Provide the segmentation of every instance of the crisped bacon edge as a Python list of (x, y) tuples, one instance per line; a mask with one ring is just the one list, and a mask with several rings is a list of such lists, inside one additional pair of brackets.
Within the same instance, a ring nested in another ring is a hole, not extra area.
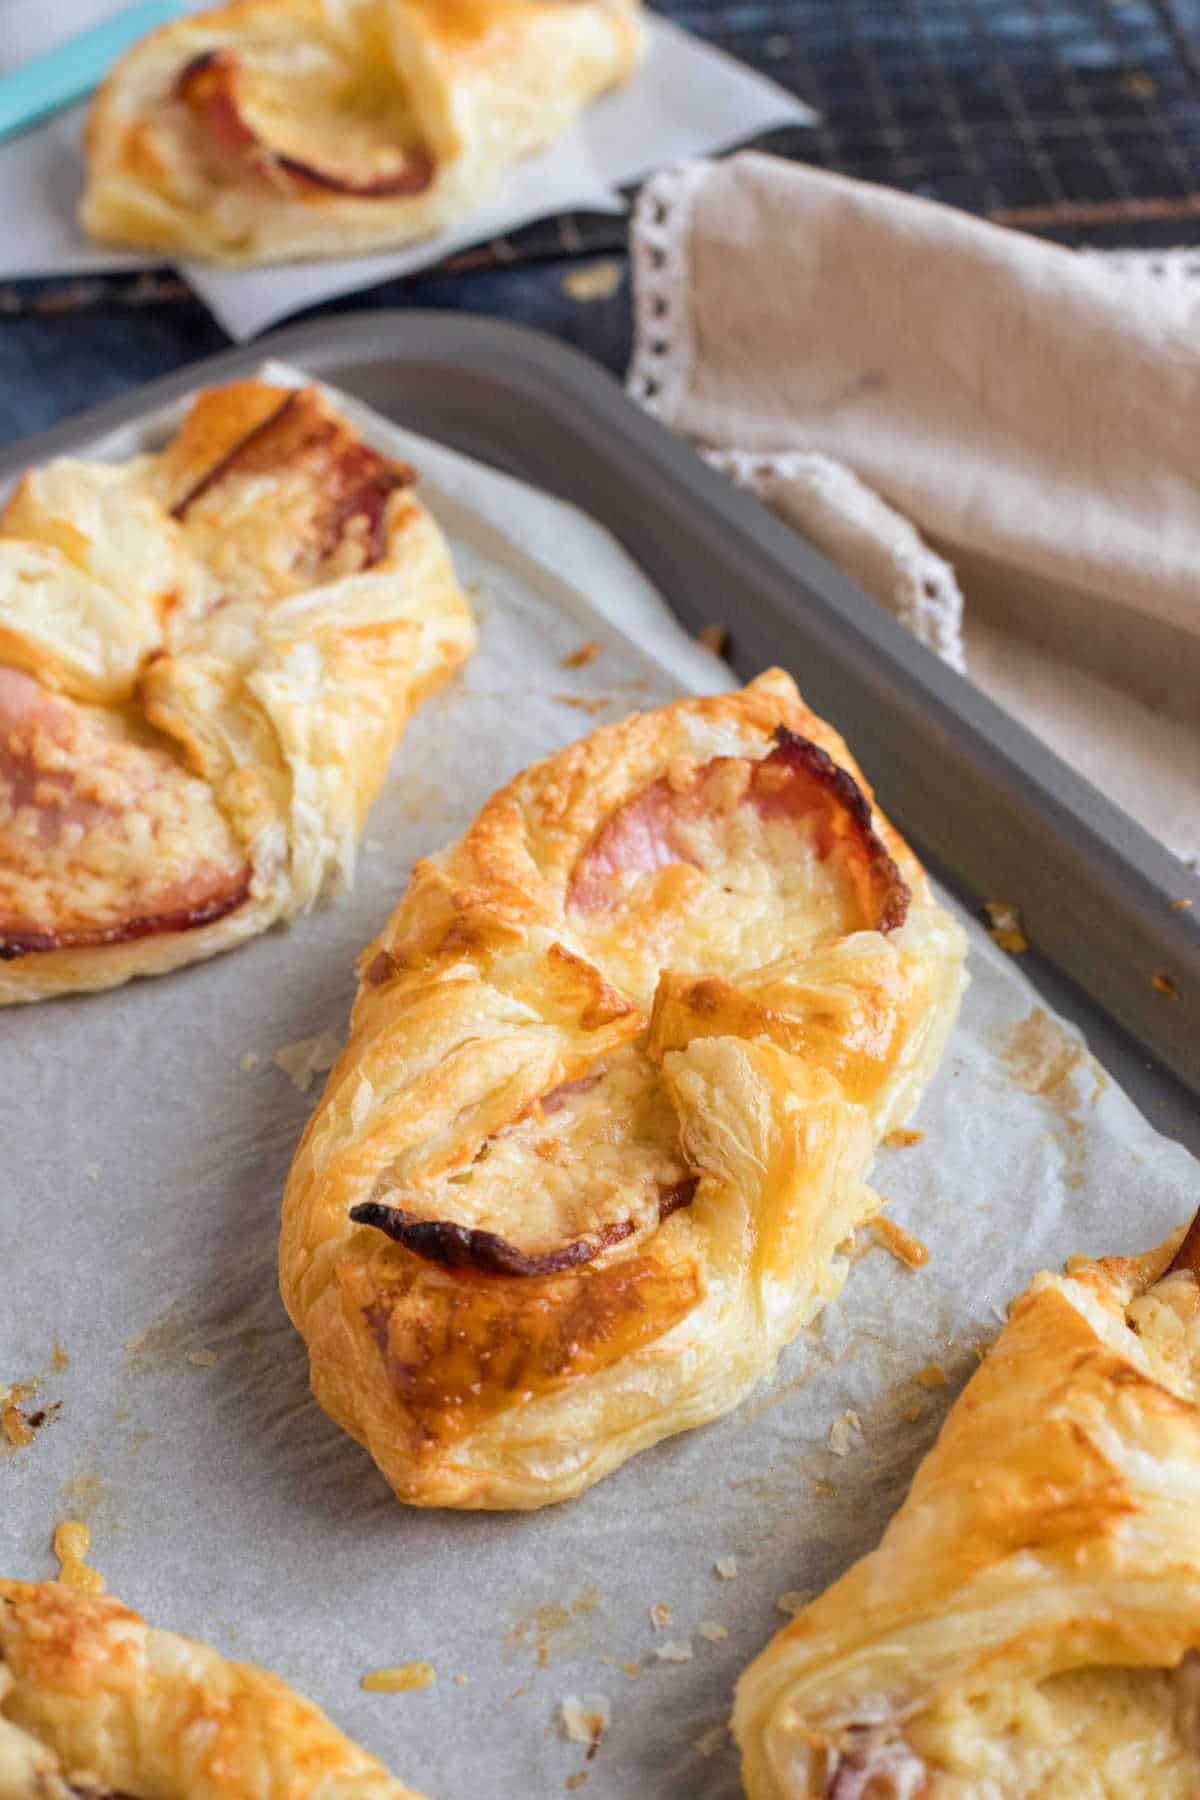
[(278, 406), (226, 449), (170, 509), (173, 517), (182, 522), (195, 502), (230, 474), (282, 470), (309, 462), (315, 479), (319, 476), (326, 513), (321, 522), (321, 552), (329, 555), (357, 516), (364, 518), (368, 527), (363, 567), (378, 564), (386, 549), (384, 530), (386, 504), (392, 493), (415, 482), (415, 472), (409, 465), (391, 462), (353, 436), (341, 420), (325, 411), (313, 389), (288, 391)]
[[(751, 766), (748, 798), (764, 817), (822, 812), (817, 853), (824, 859), (840, 849), (848, 854), (866, 921), (883, 934), (899, 928), (906, 916), (912, 895), (896, 864), (873, 827), (871, 807), (852, 776), (820, 747), (781, 725), (774, 730), (775, 748)], [(602, 909), (608, 902), (603, 884), (617, 867), (644, 872), (691, 860), (670, 839), (671, 816), (677, 807), (686, 808), (696, 789), (708, 776), (736, 759), (717, 757), (695, 769), (693, 788), (677, 796), (665, 777), (658, 779), (620, 807), (605, 822), (577, 863), (568, 884), (566, 907), (584, 913)], [(777, 787), (767, 772), (785, 768), (808, 787), (811, 798), (798, 808), (793, 784)]]
[(214, 922), (232, 912), (246, 900), (251, 885), (248, 871), (234, 887), (192, 907), (134, 917), (111, 926), (54, 932), (0, 931), (0, 962), (11, 961), (26, 955), (66, 949), (78, 949), (110, 946), (154, 936), (194, 929)]
[(235, 53), (222, 46), (195, 56), (181, 71), (175, 93), (202, 122), (219, 148), (236, 155), (259, 155), (271, 171), (279, 171), (301, 185), (363, 199), (412, 196), (427, 191), (433, 180), (436, 165), (427, 151), (408, 151), (396, 172), (358, 183), (274, 150), (246, 120), (239, 91), (241, 68)]
[(912, 894), (898, 867), (872, 825), (872, 808), (853, 777), (819, 746), (780, 725), (775, 730), (776, 749), (758, 766), (765, 767), (784, 763), (806, 774), (816, 783), (824, 787), (832, 799), (845, 810), (855, 828), (859, 849), (864, 858), (868, 889), (875, 904), (873, 928), (885, 934), (899, 928), (905, 922)]
[[(365, 1202), (350, 1209), (350, 1220), (376, 1229), (425, 1260), (450, 1268), (469, 1268), (484, 1273), (523, 1277), (542, 1276), (566, 1271), (591, 1262), (605, 1250), (631, 1236), (635, 1228), (633, 1220), (619, 1221), (553, 1250), (535, 1255), (526, 1254), (497, 1234), (460, 1225), (451, 1221), (422, 1219), (401, 1208), (378, 1202)], [(659, 1221), (692, 1202), (699, 1181), (692, 1176), (659, 1193)]]
[(1192, 1221), (1182, 1241), (1164, 1275), (1186, 1270), (1200, 1278), (1200, 1211)]

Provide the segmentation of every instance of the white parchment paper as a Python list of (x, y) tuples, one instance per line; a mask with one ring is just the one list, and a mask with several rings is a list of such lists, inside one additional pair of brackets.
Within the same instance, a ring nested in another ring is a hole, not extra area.
[[(811, 123), (816, 115), (789, 92), (663, 19), (649, 17), (647, 58), (629, 83), (600, 98), (550, 149), (510, 170), (500, 191), (458, 227), (397, 251), (356, 258), (233, 271), (210, 264), (185, 263), (181, 271), (233, 337), (243, 340), (299, 309), (429, 266), (460, 249), (556, 213), (577, 210), (622, 212), (618, 187), (676, 159), (713, 152), (783, 125)], [(10, 225), (0, 236), (0, 278), (138, 268), (164, 260), (111, 249), (90, 242), (74, 222), (84, 175), (78, 141), (87, 109), (80, 105), (0, 147), (0, 214)], [(0, 72), (11, 69), (115, 9), (110, 0), (0, 0)]]
[[(576, 1502), (535, 1515), (459, 1515), (400, 1508), (366, 1455), (325, 1418), (308, 1396), (305, 1354), (276, 1297), (275, 1256), (278, 1201), (295, 1143), (320, 1087), (302, 1095), (271, 1058), (280, 1045), (346, 1027), (353, 957), (398, 899), (415, 858), (457, 834), (499, 781), (604, 719), (729, 679), (724, 668), (688, 640), (614, 541), (578, 513), (445, 450), (375, 422), (369, 435), (417, 464), (480, 616), (478, 656), (413, 722), (368, 825), (356, 887), (324, 910), (209, 964), (112, 993), (0, 1013), (0, 1380), (41, 1379), (36, 1404), (63, 1403), (25, 1450), (0, 1452), (0, 1570), (22, 1578), (52, 1575), (51, 1529), (66, 1516), (91, 1524), (94, 1560), (116, 1593), (154, 1620), (275, 1668), (434, 1800), (515, 1800), (559, 1794), (580, 1773), (593, 1800), (730, 1800), (739, 1791), (733, 1751), (712, 1745), (739, 1670), (781, 1622), (780, 1593), (819, 1588), (873, 1543), (1006, 1303), (1034, 1270), (1076, 1251), (1137, 1250), (1158, 1240), (1200, 1202), (1197, 1164), (1153, 1131), (979, 929), (972, 926), (972, 984), (950, 1052), (918, 1116), (919, 1145), (880, 1152), (874, 1180), (932, 1255), (918, 1272), (865, 1245), (838, 1302), (785, 1353), (778, 1374), (731, 1417), (644, 1454)], [(558, 1707), (570, 1694), (609, 1697), (613, 1724), (593, 1761), (562, 1734)], [(361, 1691), (363, 1673), (418, 1657), (436, 1665), (434, 1688), (395, 1696)], [(569, 671), (562, 660), (591, 639), (601, 647), (588, 666)], [(911, 1379), (934, 1362), (948, 1378), (935, 1392)], [(689, 1661), (659, 1659), (664, 1644), (690, 1647)], [(655, 1630), (648, 1608), (672, 1606), (671, 1624)], [(126, 454), (138, 440), (123, 433), (103, 449)], [(707, 1620), (729, 1632), (715, 1643), (698, 1630)], [(70, 1366), (52, 1368), (56, 1340)]]

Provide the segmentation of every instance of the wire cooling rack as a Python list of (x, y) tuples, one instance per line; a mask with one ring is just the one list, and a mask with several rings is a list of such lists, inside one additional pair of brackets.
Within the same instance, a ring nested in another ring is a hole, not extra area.
[(1098, 241), (1147, 236), (1139, 227), (1159, 227), (1158, 240), (1193, 241), (1200, 218), (1200, 0), (736, 0), (672, 0), (670, 11), (678, 21), (795, 90), (821, 110), (822, 122), (812, 131), (776, 134), (771, 147), (827, 167), (948, 202), (1001, 222)]
[[(1200, 244), (1200, 0), (655, 0), (661, 12), (788, 87), (821, 110), (817, 126), (776, 132), (760, 142), (774, 152), (946, 202), (997, 221), (1074, 243), (1098, 247)], [(534, 225), (508, 239), (467, 253), (467, 265), (623, 247), (623, 227), (611, 218), (573, 216)]]

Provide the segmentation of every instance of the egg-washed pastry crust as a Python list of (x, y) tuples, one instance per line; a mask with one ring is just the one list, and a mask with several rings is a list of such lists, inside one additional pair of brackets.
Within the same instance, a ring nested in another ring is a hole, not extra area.
[(418, 1795), (338, 1731), (320, 1711), (274, 1674), (251, 1665), (228, 1662), (207, 1645), (147, 1626), (140, 1616), (111, 1597), (94, 1595), (53, 1582), (19, 1582), (0, 1578), (0, 1800), (299, 1800), (421, 1800)]
[(789, 677), (773, 670), (740, 692), (683, 702), (609, 726), (527, 770), (491, 799), (457, 845), (417, 865), (409, 891), (362, 960), (351, 1034), (296, 1156), (284, 1200), (280, 1279), (287, 1308), (307, 1342), (315, 1395), (368, 1448), (403, 1501), (465, 1507), (533, 1507), (574, 1495), (643, 1447), (732, 1408), (845, 1278), (839, 1247), (880, 1202), (863, 1180), (880, 1136), (912, 1110), (933, 1071), (960, 1002), (964, 940), (908, 848), (877, 810), (842, 739), (806, 708)]
[(512, 163), (554, 141), (589, 100), (631, 74), (643, 51), (638, 0), (237, 0), (165, 25), (138, 43), (118, 62), (93, 102), (85, 133), (88, 178), (80, 220), (96, 239), (236, 264), (342, 256), (394, 246), (440, 231), (480, 207)]
[(1073, 1259), (1064, 1275), (1039, 1273), (1010, 1309), (1009, 1322), (958, 1400), (880, 1544), (781, 1631), (739, 1682), (734, 1720), (749, 1800), (1113, 1800), (1193, 1800), (1200, 1786), (1200, 1231), (1139, 1258)]
[(352, 870), (356, 837), (413, 708), (464, 661), (474, 645), (474, 628), (439, 530), (413, 491), (414, 472), (364, 445), (318, 390), (247, 381), (201, 392), (164, 450), (114, 465), (61, 459), (25, 475), (0, 515), (0, 1005), (110, 985), (209, 956), (299, 912)]

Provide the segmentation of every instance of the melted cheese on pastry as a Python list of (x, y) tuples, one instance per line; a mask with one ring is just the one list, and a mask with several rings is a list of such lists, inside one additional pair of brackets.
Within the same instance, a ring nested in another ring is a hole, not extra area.
[(236, 263), (348, 254), (398, 244), (438, 231), (479, 205), (512, 162), (551, 142), (590, 99), (631, 72), (641, 52), (634, 0), (237, 0), (160, 28), (122, 57), (95, 100), (85, 134), (89, 179), (80, 217), (87, 230), (104, 241), (133, 243)]
[(205, 783), (189, 776), (135, 719), (52, 696), (26, 675), (0, 667), (0, 955), (12, 959), (56, 948), (124, 941), (166, 929), (186, 929), (229, 912), (246, 898), (251, 873), (235, 836)]
[(932, 1800), (1184, 1800), (1200, 1791), (1200, 1425), (1200, 1287), (1193, 1252), (1155, 1283), (1179, 1239), (1142, 1259), (1073, 1263), (1068, 1277), (1039, 1276), (1012, 1309), (1009, 1326), (959, 1400), (878, 1551), (857, 1565), (774, 1641), (742, 1679), (735, 1718), (751, 1800), (893, 1800), (897, 1795)]
[(457, 846), (423, 863), (383, 934), (365, 953), (350, 1040), (300, 1147), (285, 1197), (280, 1273), (286, 1304), (308, 1343), (316, 1396), (374, 1455), (401, 1499), (424, 1504), (535, 1506), (576, 1493), (643, 1447), (732, 1407), (845, 1277), (839, 1247), (878, 1203), (863, 1180), (879, 1136), (914, 1105), (937, 1061), (962, 991), (963, 935), (936, 903), (913, 855), (871, 805), (845, 747), (775, 671), (738, 694), (685, 702), (608, 727), (527, 771), (491, 800)]
[(409, 489), (414, 474), (363, 445), (315, 389), (289, 390), (247, 381), (200, 395), (165, 450), (114, 467), (64, 460), (25, 476), (0, 516), (0, 1003), (110, 984), (206, 956), (299, 911), (352, 869), (356, 837), (409, 711), (470, 652), (474, 631), (438, 529)]
[(275, 1675), (250, 1665), (228, 1662), (204, 1644), (148, 1627), (138, 1615), (111, 1597), (88, 1594), (53, 1582), (0, 1581), (0, 1794), (7, 1800), (295, 1800), (420, 1800), (419, 1796), (341, 1734), (320, 1711)]

